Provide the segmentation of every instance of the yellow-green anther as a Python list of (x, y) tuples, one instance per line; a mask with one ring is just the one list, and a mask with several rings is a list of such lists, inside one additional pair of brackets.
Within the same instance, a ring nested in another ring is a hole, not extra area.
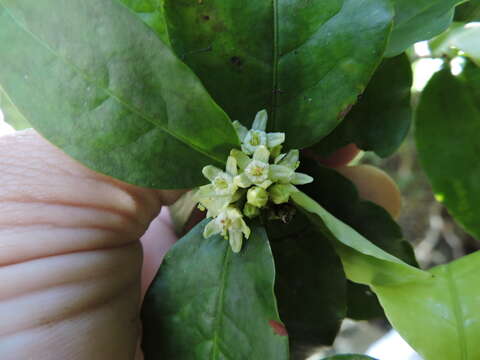
[(257, 207), (248, 203), (246, 203), (243, 209), (243, 214), (250, 219), (258, 216), (259, 214), (260, 216), (260, 209)]
[(259, 208), (263, 207), (267, 204), (269, 196), (266, 190), (258, 186), (253, 186), (255, 187), (250, 188), (247, 193), (247, 203), (248, 203)]

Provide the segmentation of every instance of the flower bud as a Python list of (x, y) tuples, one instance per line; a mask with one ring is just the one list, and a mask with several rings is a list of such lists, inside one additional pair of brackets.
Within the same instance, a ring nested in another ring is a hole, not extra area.
[(247, 217), (251, 219), (259, 215), (260, 214), (260, 210), (259, 208), (248, 203), (246, 203), (243, 209), (243, 214)]
[(270, 197), (273, 203), (278, 205), (281, 204), (286, 203), (289, 201), (291, 194), (297, 191), (297, 190), (293, 185), (289, 184), (275, 184), (269, 188), (269, 191)]
[(268, 194), (266, 190), (258, 186), (253, 186), (255, 187), (250, 188), (247, 193), (247, 203), (260, 208), (264, 207), (267, 204), (268, 200)]

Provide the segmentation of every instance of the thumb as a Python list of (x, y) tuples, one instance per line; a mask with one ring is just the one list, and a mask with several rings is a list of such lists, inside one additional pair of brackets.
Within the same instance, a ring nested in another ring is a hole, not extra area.
[(0, 359), (11, 360), (34, 359), (38, 360), (99, 359), (133, 359), (138, 335), (138, 312), (140, 297), (140, 275), (142, 259), (142, 249), (138, 240), (159, 211), (163, 201), (173, 201), (179, 194), (138, 188), (96, 173), (77, 163), (48, 143), (33, 131), (29, 130), (0, 138), (0, 247)]

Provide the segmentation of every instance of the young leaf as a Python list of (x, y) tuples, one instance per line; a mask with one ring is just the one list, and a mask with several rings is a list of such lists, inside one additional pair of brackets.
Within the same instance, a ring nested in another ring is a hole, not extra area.
[(13, 104), (7, 95), (0, 86), (0, 109), (4, 116), (4, 121), (11, 125), (14, 129), (19, 130), (25, 129), (31, 127), (27, 120), (25, 118), (20, 112), (17, 107)]
[(210, 163), (220, 164), (225, 161), (230, 149), (238, 145), (238, 139), (228, 117), (214, 102), (190, 69), (174, 56), (170, 49), (134, 14), (115, 0), (98, 1), (94, 0), (74, 1), (51, 0), (34, 2), (27, 0), (0, 0), (0, 43), (10, 45), (2, 47), (2, 65), (0, 69), (0, 84), (26, 119), (48, 139), (72, 156), (93, 169), (137, 185), (164, 188), (182, 188), (195, 186), (204, 182), (201, 172), (202, 167)]
[(416, 42), (423, 40), (427, 40), (447, 29), (452, 21), (454, 12), (454, 7), (465, 0), (414, 0), (392, 0), (395, 10), (394, 26), (386, 54), (386, 56), (394, 56), (401, 53)]
[(480, 251), (449, 264), (433, 268), (430, 272), (433, 276), (428, 279), (415, 281), (396, 286), (373, 286), (373, 290), (377, 293), (388, 317), (392, 324), (402, 336), (425, 360), (471, 360), (480, 358), (480, 345), (477, 337), (480, 332), (480, 291), (478, 287), (478, 270), (480, 266)]
[(327, 211), (315, 201), (302, 192), (297, 192), (292, 195), (292, 199), (297, 206), (305, 212), (315, 226), (326, 236), (332, 241), (341, 259), (348, 278), (355, 282), (366, 284), (391, 285), (396, 285), (411, 282), (416, 280), (429, 279), (431, 275), (404, 262), (376, 246), (361, 235), (349, 226), (336, 218)]
[(269, 124), (273, 130), (286, 132), (287, 147), (302, 148), (315, 143), (330, 132), (341, 120), (349, 106), (356, 102), (357, 97), (364, 89), (374, 70), (382, 57), (391, 26), (392, 10), (390, 3), (384, 0), (258, 1), (241, 2), (230, 0), (191, 1), (165, 0), (167, 21), (172, 45), (177, 53), (197, 74), (215, 99), (228, 113), (232, 119), (240, 120), (247, 126), (259, 109), (267, 108), (270, 116)]
[(457, 56), (461, 50), (463, 56), (468, 57), (480, 67), (480, 26), (473, 24), (468, 24), (454, 23), (450, 28), (450, 29), (435, 39), (429, 42), (430, 48), (432, 52), (433, 56), (440, 57), (444, 55), (451, 56)]
[(170, 45), (170, 42), (164, 14), (164, 0), (118, 0), (128, 7), (133, 11), (148, 25), (156, 32), (159, 37), (165, 44)]
[(160, 358), (181, 360), (260, 359), (288, 360), (288, 338), (278, 315), (274, 293), (274, 281), (275, 273), (273, 259), (266, 233), (262, 227), (252, 226), (252, 233), (239, 254), (233, 254), (227, 241), (220, 236), (213, 236), (204, 240), (203, 229), (209, 220), (204, 220), (183, 238), (177, 242), (166, 256), (154, 282), (148, 292), (142, 309), (143, 329), (143, 346), (147, 360), (155, 360)]
[(439, 72), (431, 80), (424, 91), (417, 110), (416, 119), (416, 139), (421, 163), (431, 182), (437, 200), (443, 203), (458, 222), (464, 226), (467, 231), (480, 239), (480, 209), (478, 205), (480, 200), (480, 185), (478, 180), (480, 176), (480, 169), (478, 165), (480, 124), (480, 69), (468, 63), (460, 77), (453, 76), (447, 68)]
[(346, 354), (344, 355), (337, 355), (329, 357), (322, 359), (323, 360), (377, 360), (373, 358), (368, 356), (355, 354)]
[(405, 138), (409, 130), (412, 116), (410, 101), (410, 90), (412, 83), (412, 73), (409, 58), (403, 54), (396, 57), (384, 60), (375, 73), (359, 101), (335, 130), (314, 147), (315, 151), (326, 155), (338, 149), (351, 143), (355, 143), (359, 148), (376, 152), (379, 156), (386, 157), (390, 155), (398, 148)]
[(296, 220), (302, 222), (303, 227), (292, 234), (272, 242), (271, 245), (274, 256), (277, 274), (275, 287), (280, 315), (287, 328), (292, 347), (304, 349), (308, 347), (313, 347), (332, 344), (343, 320), (346, 315), (346, 280), (340, 260), (327, 239), (312, 228), (308, 220), (303, 214), (296, 214)]
[[(301, 171), (309, 174), (315, 179), (314, 183), (303, 185), (302, 190), (314, 199), (329, 212), (337, 218), (353, 228), (375, 245), (411, 265), (417, 266), (412, 246), (403, 239), (401, 228), (382, 207), (370, 202), (361, 200), (355, 187), (349, 180), (334, 170), (320, 166), (315, 162), (304, 158)], [(383, 312), (376, 297), (366, 286), (348, 282), (347, 290), (348, 302), (348, 317), (356, 319), (367, 319), (382, 316)]]

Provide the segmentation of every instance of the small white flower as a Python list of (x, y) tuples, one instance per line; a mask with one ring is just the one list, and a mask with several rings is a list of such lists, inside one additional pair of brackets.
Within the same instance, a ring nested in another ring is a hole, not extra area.
[(245, 154), (250, 155), (254, 154), (254, 153), (259, 146), (264, 146), (270, 150), (282, 144), (285, 140), (285, 133), (267, 133), (266, 131), (268, 116), (266, 109), (257, 113), (251, 129), (249, 130), (237, 121), (233, 123), (242, 144), (242, 150)]
[(234, 178), (238, 173), (237, 166), (237, 162), (235, 158), (229, 156), (227, 160), (226, 172), (216, 167), (211, 165), (205, 166), (202, 170), (203, 174), (206, 178), (210, 180), (218, 196), (219, 195), (233, 195), (236, 191), (238, 187), (234, 182)]
[(216, 234), (220, 234), (229, 240), (232, 250), (237, 253), (241, 250), (244, 235), (247, 240), (250, 235), (250, 228), (248, 227), (243, 219), (243, 215), (238, 209), (233, 206), (228, 206), (214, 219), (207, 224), (204, 230), (204, 237), (207, 238)]
[(287, 154), (281, 154), (275, 159), (275, 163), (270, 166), (270, 180), (273, 182), (277, 182), (282, 184), (286, 184), (290, 183), (296, 185), (301, 185), (309, 183), (313, 181), (313, 179), (311, 176), (301, 173), (295, 172), (299, 165), (299, 150), (292, 150)]
[(252, 185), (257, 185), (266, 188), (272, 183), (269, 180), (269, 168), (270, 166), (268, 162), (270, 154), (268, 150), (265, 146), (259, 146), (253, 155), (253, 159), (249, 159), (248, 163), (245, 161), (246, 166), (244, 170), (240, 175), (236, 177), (234, 181), (239, 187), (246, 188), (250, 187)]

